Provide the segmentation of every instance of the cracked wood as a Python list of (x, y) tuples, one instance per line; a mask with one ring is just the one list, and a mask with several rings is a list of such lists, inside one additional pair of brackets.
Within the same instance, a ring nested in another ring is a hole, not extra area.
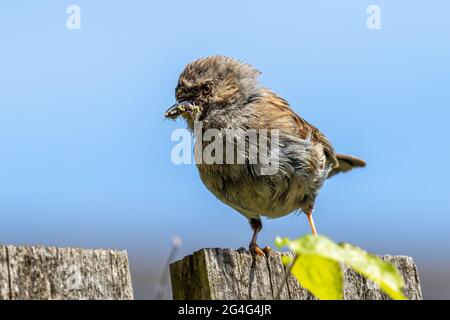
[(95, 250), (75, 248), (64, 248), (33, 246), (0, 246), (0, 300), (45, 299), (57, 300), (62, 299), (133, 299), (132, 287), (126, 251), (105, 250), (99, 249)]
[[(286, 269), (281, 262), (281, 254), (277, 252), (272, 252), (266, 257), (252, 257), (248, 251), (241, 249), (237, 250), (225, 249), (202, 249), (178, 261), (171, 264), (170, 269), (172, 285), (173, 298), (177, 300), (194, 299), (217, 299), (230, 300), (253, 299), (275, 299), (281, 283), (285, 282)], [(378, 289), (376, 285), (352, 270), (344, 266), (343, 270), (344, 278), (344, 299), (351, 300), (357, 299), (372, 300), (385, 300), (389, 298)], [(422, 297), (418, 272), (412, 258), (404, 256), (384, 256), (383, 259), (393, 264), (398, 268), (405, 280), (404, 295), (410, 299), (416, 300)], [(301, 287), (293, 275), (289, 275), (279, 298), (293, 300), (306, 300), (315, 299), (307, 290)]]

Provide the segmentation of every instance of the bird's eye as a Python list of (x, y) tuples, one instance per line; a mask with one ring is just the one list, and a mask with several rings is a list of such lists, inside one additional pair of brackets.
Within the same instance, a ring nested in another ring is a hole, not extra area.
[(201, 89), (204, 95), (205, 94), (209, 94), (211, 92), (212, 88), (212, 86), (211, 85), (206, 83), (207, 84), (203, 84), (201, 88)]

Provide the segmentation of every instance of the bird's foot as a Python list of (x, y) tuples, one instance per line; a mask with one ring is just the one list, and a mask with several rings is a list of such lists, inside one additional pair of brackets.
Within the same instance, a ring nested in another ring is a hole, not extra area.
[(263, 257), (272, 252), (272, 250), (271, 248), (267, 246), (262, 249), (256, 244), (251, 244), (249, 247), (249, 249), (252, 255), (256, 255), (263, 256)]

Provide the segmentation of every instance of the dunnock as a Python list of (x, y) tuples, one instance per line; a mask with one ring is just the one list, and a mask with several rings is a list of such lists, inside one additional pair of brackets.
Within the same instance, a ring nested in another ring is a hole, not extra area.
[[(166, 112), (165, 117), (174, 119), (181, 116), (185, 119), (189, 129), (194, 130), (195, 123), (202, 122), (202, 132), (208, 129), (215, 129), (225, 135), (225, 130), (234, 129), (243, 132), (251, 130), (272, 129), (278, 130), (277, 159), (268, 159), (278, 164), (275, 174), (261, 174), (262, 170), (267, 164), (250, 162), (248, 149), (243, 153), (244, 163), (197, 163), (200, 177), (205, 185), (216, 197), (248, 218), (253, 234), (249, 247), (251, 252), (262, 255), (270, 248), (261, 249), (256, 242), (258, 233), (262, 229), (261, 216), (276, 218), (301, 210), (307, 215), (313, 234), (317, 234), (312, 215), (316, 197), (326, 179), (340, 172), (346, 172), (355, 167), (365, 167), (365, 161), (351, 156), (336, 154), (331, 144), (319, 130), (296, 114), (285, 100), (270, 90), (261, 86), (258, 81), (259, 72), (251, 66), (231, 58), (220, 56), (215, 56), (200, 59), (188, 64), (180, 76), (176, 90), (177, 103)], [(209, 142), (202, 139), (196, 139), (196, 145), (206, 146)], [(270, 152), (268, 158), (274, 157)]]

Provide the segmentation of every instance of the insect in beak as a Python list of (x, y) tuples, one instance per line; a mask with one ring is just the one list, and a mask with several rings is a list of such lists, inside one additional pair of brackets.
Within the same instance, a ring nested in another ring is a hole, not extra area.
[(188, 101), (183, 101), (175, 104), (167, 110), (164, 114), (166, 118), (175, 119), (179, 117), (181, 115), (187, 112), (198, 111), (196, 112), (200, 111), (200, 107), (196, 106), (192, 102)]

